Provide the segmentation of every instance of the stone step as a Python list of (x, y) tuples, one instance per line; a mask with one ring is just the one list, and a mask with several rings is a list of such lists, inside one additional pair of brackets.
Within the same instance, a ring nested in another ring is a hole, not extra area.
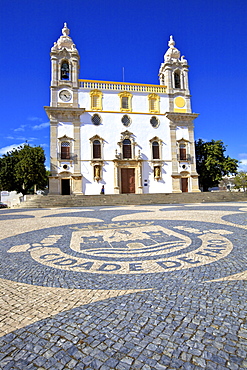
[(36, 195), (29, 197), (27, 201), (20, 204), (17, 208), (47, 208), (78, 207), (105, 206), (128, 205), (163, 204), (195, 203), (214, 202), (247, 201), (247, 193), (233, 192), (206, 192), (204, 193), (184, 193), (176, 194), (172, 193), (160, 194), (120, 194), (98, 195), (69, 195), (65, 196), (61, 195)]

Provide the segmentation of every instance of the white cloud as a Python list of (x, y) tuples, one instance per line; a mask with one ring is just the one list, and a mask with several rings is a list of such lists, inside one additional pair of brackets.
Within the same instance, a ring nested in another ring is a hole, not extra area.
[(239, 156), (240, 158), (247, 159), (247, 153), (240, 153)]
[(38, 125), (33, 126), (32, 129), (35, 130), (39, 130), (49, 127), (50, 123), (51, 122), (44, 122), (46, 123), (42, 123)]
[(12, 151), (12, 150), (17, 148), (25, 144), (25, 142), (23, 143), (18, 144), (14, 144), (1, 148), (0, 149), (0, 155), (6, 154), (7, 152)]
[(26, 125), (22, 125), (18, 128), (14, 129), (14, 132), (25, 131), (25, 129)]
[(241, 163), (239, 165), (238, 171), (242, 171), (247, 172), (247, 159), (241, 159)]
[(35, 121), (42, 122), (42, 119), (38, 117), (32, 116), (27, 118), (29, 119), (27, 120), (31, 121)]

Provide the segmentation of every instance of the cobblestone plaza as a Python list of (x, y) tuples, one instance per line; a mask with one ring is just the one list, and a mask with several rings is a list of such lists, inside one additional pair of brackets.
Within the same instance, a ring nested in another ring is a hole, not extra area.
[(246, 302), (247, 268), (247, 202), (222, 203), (134, 206), (42, 209), (0, 209), (1, 236), (0, 247), (0, 283), (1, 287), (0, 320), (0, 370), (27, 370), (98, 369), (102, 370), (153, 369), (201, 369), (224, 370), (247, 369), (247, 306)]

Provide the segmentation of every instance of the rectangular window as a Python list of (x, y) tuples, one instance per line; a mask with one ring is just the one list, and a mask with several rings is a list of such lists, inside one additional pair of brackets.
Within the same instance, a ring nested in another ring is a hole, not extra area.
[(62, 146), (61, 149), (61, 159), (70, 159), (70, 147), (68, 146), (64, 147), (66, 146)]
[(92, 108), (98, 108), (99, 106), (99, 96), (95, 95), (93, 95), (92, 98)]
[(101, 147), (99, 143), (99, 145), (95, 145), (94, 143), (93, 148), (93, 158), (96, 159), (100, 159), (101, 157)]
[(131, 145), (129, 144), (123, 144), (123, 158), (126, 159), (131, 159), (132, 156), (131, 151)]
[(186, 160), (186, 148), (180, 148), (180, 160)]
[(159, 156), (159, 146), (153, 146), (153, 159), (160, 159)]
[(150, 111), (156, 111), (157, 109), (157, 100), (155, 99), (150, 99)]
[(122, 103), (122, 109), (129, 109), (129, 98), (127, 97), (122, 97), (122, 101), (121, 99)]

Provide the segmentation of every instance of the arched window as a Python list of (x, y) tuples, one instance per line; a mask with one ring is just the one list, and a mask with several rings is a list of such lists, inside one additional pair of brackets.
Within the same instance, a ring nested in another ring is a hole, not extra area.
[(128, 139), (124, 139), (123, 142), (123, 158), (126, 159), (130, 159), (132, 157), (131, 148), (131, 141)]
[(159, 144), (157, 141), (153, 141), (152, 144), (152, 153), (153, 159), (160, 159), (160, 155)]
[(65, 141), (61, 143), (61, 159), (70, 159), (70, 142)]
[(181, 84), (180, 73), (179, 71), (175, 71), (174, 74), (174, 84), (175, 88), (181, 88)]
[(64, 60), (63, 62), (62, 60), (61, 69), (61, 80), (69, 80), (69, 65), (68, 61)]
[(100, 159), (101, 157), (101, 144), (99, 140), (94, 140), (93, 143), (93, 159)]

